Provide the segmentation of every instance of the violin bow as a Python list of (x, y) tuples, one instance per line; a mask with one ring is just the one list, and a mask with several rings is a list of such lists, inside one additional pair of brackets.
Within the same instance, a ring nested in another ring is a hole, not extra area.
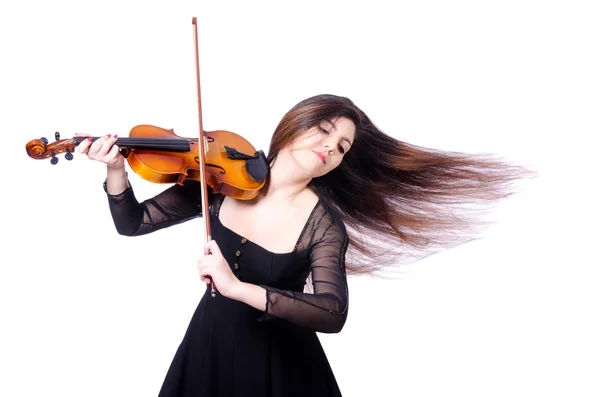
[[(208, 199), (206, 175), (205, 168), (205, 151), (208, 151), (208, 142), (204, 134), (202, 118), (202, 105), (201, 96), (200, 77), (199, 60), (198, 39), (197, 18), (193, 17), (192, 19), (194, 38), (197, 88), (198, 107), (199, 127), (199, 136), (198, 145), (199, 159), (200, 185), (202, 201), (202, 211), (204, 223), (204, 234), (206, 243), (212, 240)], [(214, 283), (211, 278), (211, 296), (216, 297), (216, 291)]]

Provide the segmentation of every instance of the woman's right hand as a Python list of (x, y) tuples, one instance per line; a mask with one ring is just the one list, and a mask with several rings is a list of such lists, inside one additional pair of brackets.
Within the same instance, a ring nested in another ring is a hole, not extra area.
[[(91, 138), (84, 140), (78, 145), (77, 150), (79, 153), (86, 154), (89, 159), (99, 161), (106, 164), (109, 169), (120, 169), (124, 168), (125, 158), (120, 152), (119, 148), (115, 143), (117, 139), (117, 135), (109, 135), (111, 134), (97, 138), (93, 143)], [(90, 135), (81, 133), (75, 133), (75, 137), (90, 137)]]

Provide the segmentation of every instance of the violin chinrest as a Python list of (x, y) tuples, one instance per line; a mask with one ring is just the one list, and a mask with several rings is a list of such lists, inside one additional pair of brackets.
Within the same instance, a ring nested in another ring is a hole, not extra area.
[(262, 150), (260, 150), (254, 155), (257, 157), (246, 160), (245, 167), (248, 172), (250, 176), (254, 181), (259, 182), (263, 181), (266, 177), (269, 169), (267, 159)]

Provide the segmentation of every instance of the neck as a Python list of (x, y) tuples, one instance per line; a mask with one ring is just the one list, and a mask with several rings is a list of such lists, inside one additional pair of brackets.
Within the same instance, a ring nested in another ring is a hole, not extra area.
[(297, 197), (307, 189), (307, 186), (311, 179), (305, 176), (299, 175), (297, 169), (291, 161), (285, 161), (282, 157), (283, 153), (280, 153), (277, 158), (273, 163), (269, 171), (269, 181), (260, 194), (264, 197), (282, 199), (289, 202), (293, 202)]

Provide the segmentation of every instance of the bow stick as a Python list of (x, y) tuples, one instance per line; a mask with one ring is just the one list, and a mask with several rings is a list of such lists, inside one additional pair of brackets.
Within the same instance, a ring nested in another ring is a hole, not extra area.
[[(195, 54), (196, 68), (197, 93), (198, 103), (199, 131), (199, 142), (198, 146), (199, 156), (200, 185), (202, 200), (202, 211), (204, 222), (204, 227), (205, 243), (210, 242), (212, 238), (211, 234), (210, 223), (209, 205), (208, 201), (207, 186), (205, 170), (205, 151), (208, 151), (208, 142), (204, 134), (202, 119), (202, 107), (200, 81), (199, 58), (197, 20), (194, 16), (192, 20), (194, 35)], [(216, 297), (216, 291), (214, 283), (211, 278), (211, 296)]]

